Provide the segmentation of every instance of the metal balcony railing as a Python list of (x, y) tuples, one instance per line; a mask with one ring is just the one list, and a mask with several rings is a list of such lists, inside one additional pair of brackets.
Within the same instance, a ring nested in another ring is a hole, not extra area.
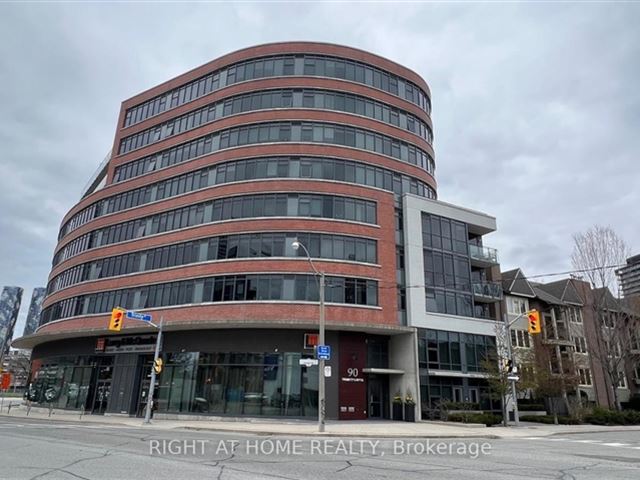
[(472, 286), (473, 294), (478, 298), (488, 299), (497, 301), (502, 299), (503, 290), (501, 285), (497, 283), (483, 282), (473, 282)]
[(489, 264), (499, 264), (498, 253), (497, 249), (469, 244), (469, 254), (472, 259)]

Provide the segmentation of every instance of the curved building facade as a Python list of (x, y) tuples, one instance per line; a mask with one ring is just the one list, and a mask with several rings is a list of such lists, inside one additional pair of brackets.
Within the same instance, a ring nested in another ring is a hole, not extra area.
[(435, 200), (436, 190), (430, 94), (427, 83), (414, 72), (391, 61), (360, 50), (328, 44), (297, 42), (262, 45), (231, 53), (133, 97), (122, 104), (111, 155), (80, 200), (62, 220), (39, 327), (35, 333), (14, 342), (33, 349), (32, 396), (42, 402), (46, 392), (60, 408), (81, 408), (98, 413), (140, 414), (145, 402), (156, 330), (140, 322), (128, 321), (117, 335), (107, 329), (111, 308), (121, 307), (151, 314), (156, 322), (162, 317), (166, 333), (161, 350), (166, 365), (158, 380), (157, 414), (213, 414), (312, 417), (317, 415), (318, 366), (301, 366), (300, 359), (315, 356), (312, 345), (318, 326), (318, 282), (303, 250), (291, 247), (296, 238), (307, 247), (316, 268), (327, 275), (327, 343), (332, 346), (331, 375), (327, 380), (327, 417), (345, 419), (388, 417), (394, 392), (418, 391), (416, 331), (407, 325), (403, 296), (402, 196), (408, 194)]

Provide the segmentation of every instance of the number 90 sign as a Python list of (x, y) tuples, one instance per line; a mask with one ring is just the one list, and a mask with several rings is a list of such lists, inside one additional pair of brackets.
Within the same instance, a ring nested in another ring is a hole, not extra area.
[(355, 378), (357, 378), (359, 374), (359, 372), (358, 368), (347, 368), (347, 373), (348, 377)]

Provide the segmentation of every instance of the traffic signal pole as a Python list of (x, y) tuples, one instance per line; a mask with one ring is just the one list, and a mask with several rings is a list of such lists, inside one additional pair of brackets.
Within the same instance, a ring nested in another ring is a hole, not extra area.
[(163, 326), (163, 316), (161, 316), (158, 328), (157, 342), (156, 343), (154, 357), (151, 368), (151, 376), (144, 421), (143, 424), (149, 424), (150, 422), (153, 405), (153, 397), (155, 388), (156, 374), (155, 366), (160, 354), (160, 350), (162, 338)]
[[(513, 354), (513, 350), (510, 331), (510, 326), (523, 316), (521, 313), (518, 317), (511, 322), (508, 321), (508, 317), (507, 313), (503, 313), (504, 324), (505, 324), (506, 339), (508, 350), (508, 356), (512, 366), (516, 365), (515, 359)], [(516, 381), (514, 380), (509, 380), (511, 387), (511, 391), (513, 402), (514, 416), (514, 420), (515, 426), (519, 426), (520, 424), (518, 406), (517, 400)], [(514, 372), (509, 372), (512, 374)]]
[[(509, 360), (511, 361), (512, 369), (516, 364), (515, 357), (514, 357), (510, 331), (512, 325), (517, 321), (526, 315), (529, 319), (529, 333), (540, 333), (540, 323), (539, 313), (534, 309), (519, 314), (509, 323), (507, 313), (503, 313), (503, 317)], [(513, 400), (514, 410), (514, 422), (516, 426), (520, 426), (519, 414), (517, 400), (516, 380), (509, 380), (511, 385), (511, 392)], [(532, 331), (531, 326), (532, 321), (531, 315), (536, 315), (537, 331)], [(513, 370), (510, 374), (514, 374)]]

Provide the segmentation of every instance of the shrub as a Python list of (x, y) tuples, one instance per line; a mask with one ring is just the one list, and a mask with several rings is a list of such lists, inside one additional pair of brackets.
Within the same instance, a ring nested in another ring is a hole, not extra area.
[(443, 402), (441, 406), (446, 410), (479, 410), (480, 408), (479, 403), (465, 402), (460, 402), (446, 401), (448, 402)]
[[(553, 415), (524, 415), (519, 417), (521, 421), (540, 423), (549, 424), (554, 424), (554, 419)], [(579, 420), (571, 417), (565, 416), (558, 416), (558, 423), (564, 425), (575, 425), (580, 424)]]
[(518, 409), (521, 411), (546, 411), (545, 405), (541, 404), (522, 404), (518, 403)]
[(448, 421), (466, 423), (479, 423), (484, 424), (488, 427), (493, 425), (498, 424), (503, 420), (501, 416), (489, 413), (470, 413), (466, 414), (460, 413), (455, 413), (453, 414), (449, 414), (447, 418)]
[(600, 407), (595, 407), (590, 415), (585, 416), (585, 420), (589, 423), (599, 425), (636, 425), (640, 424), (640, 412), (633, 410), (626, 410), (621, 412)]

